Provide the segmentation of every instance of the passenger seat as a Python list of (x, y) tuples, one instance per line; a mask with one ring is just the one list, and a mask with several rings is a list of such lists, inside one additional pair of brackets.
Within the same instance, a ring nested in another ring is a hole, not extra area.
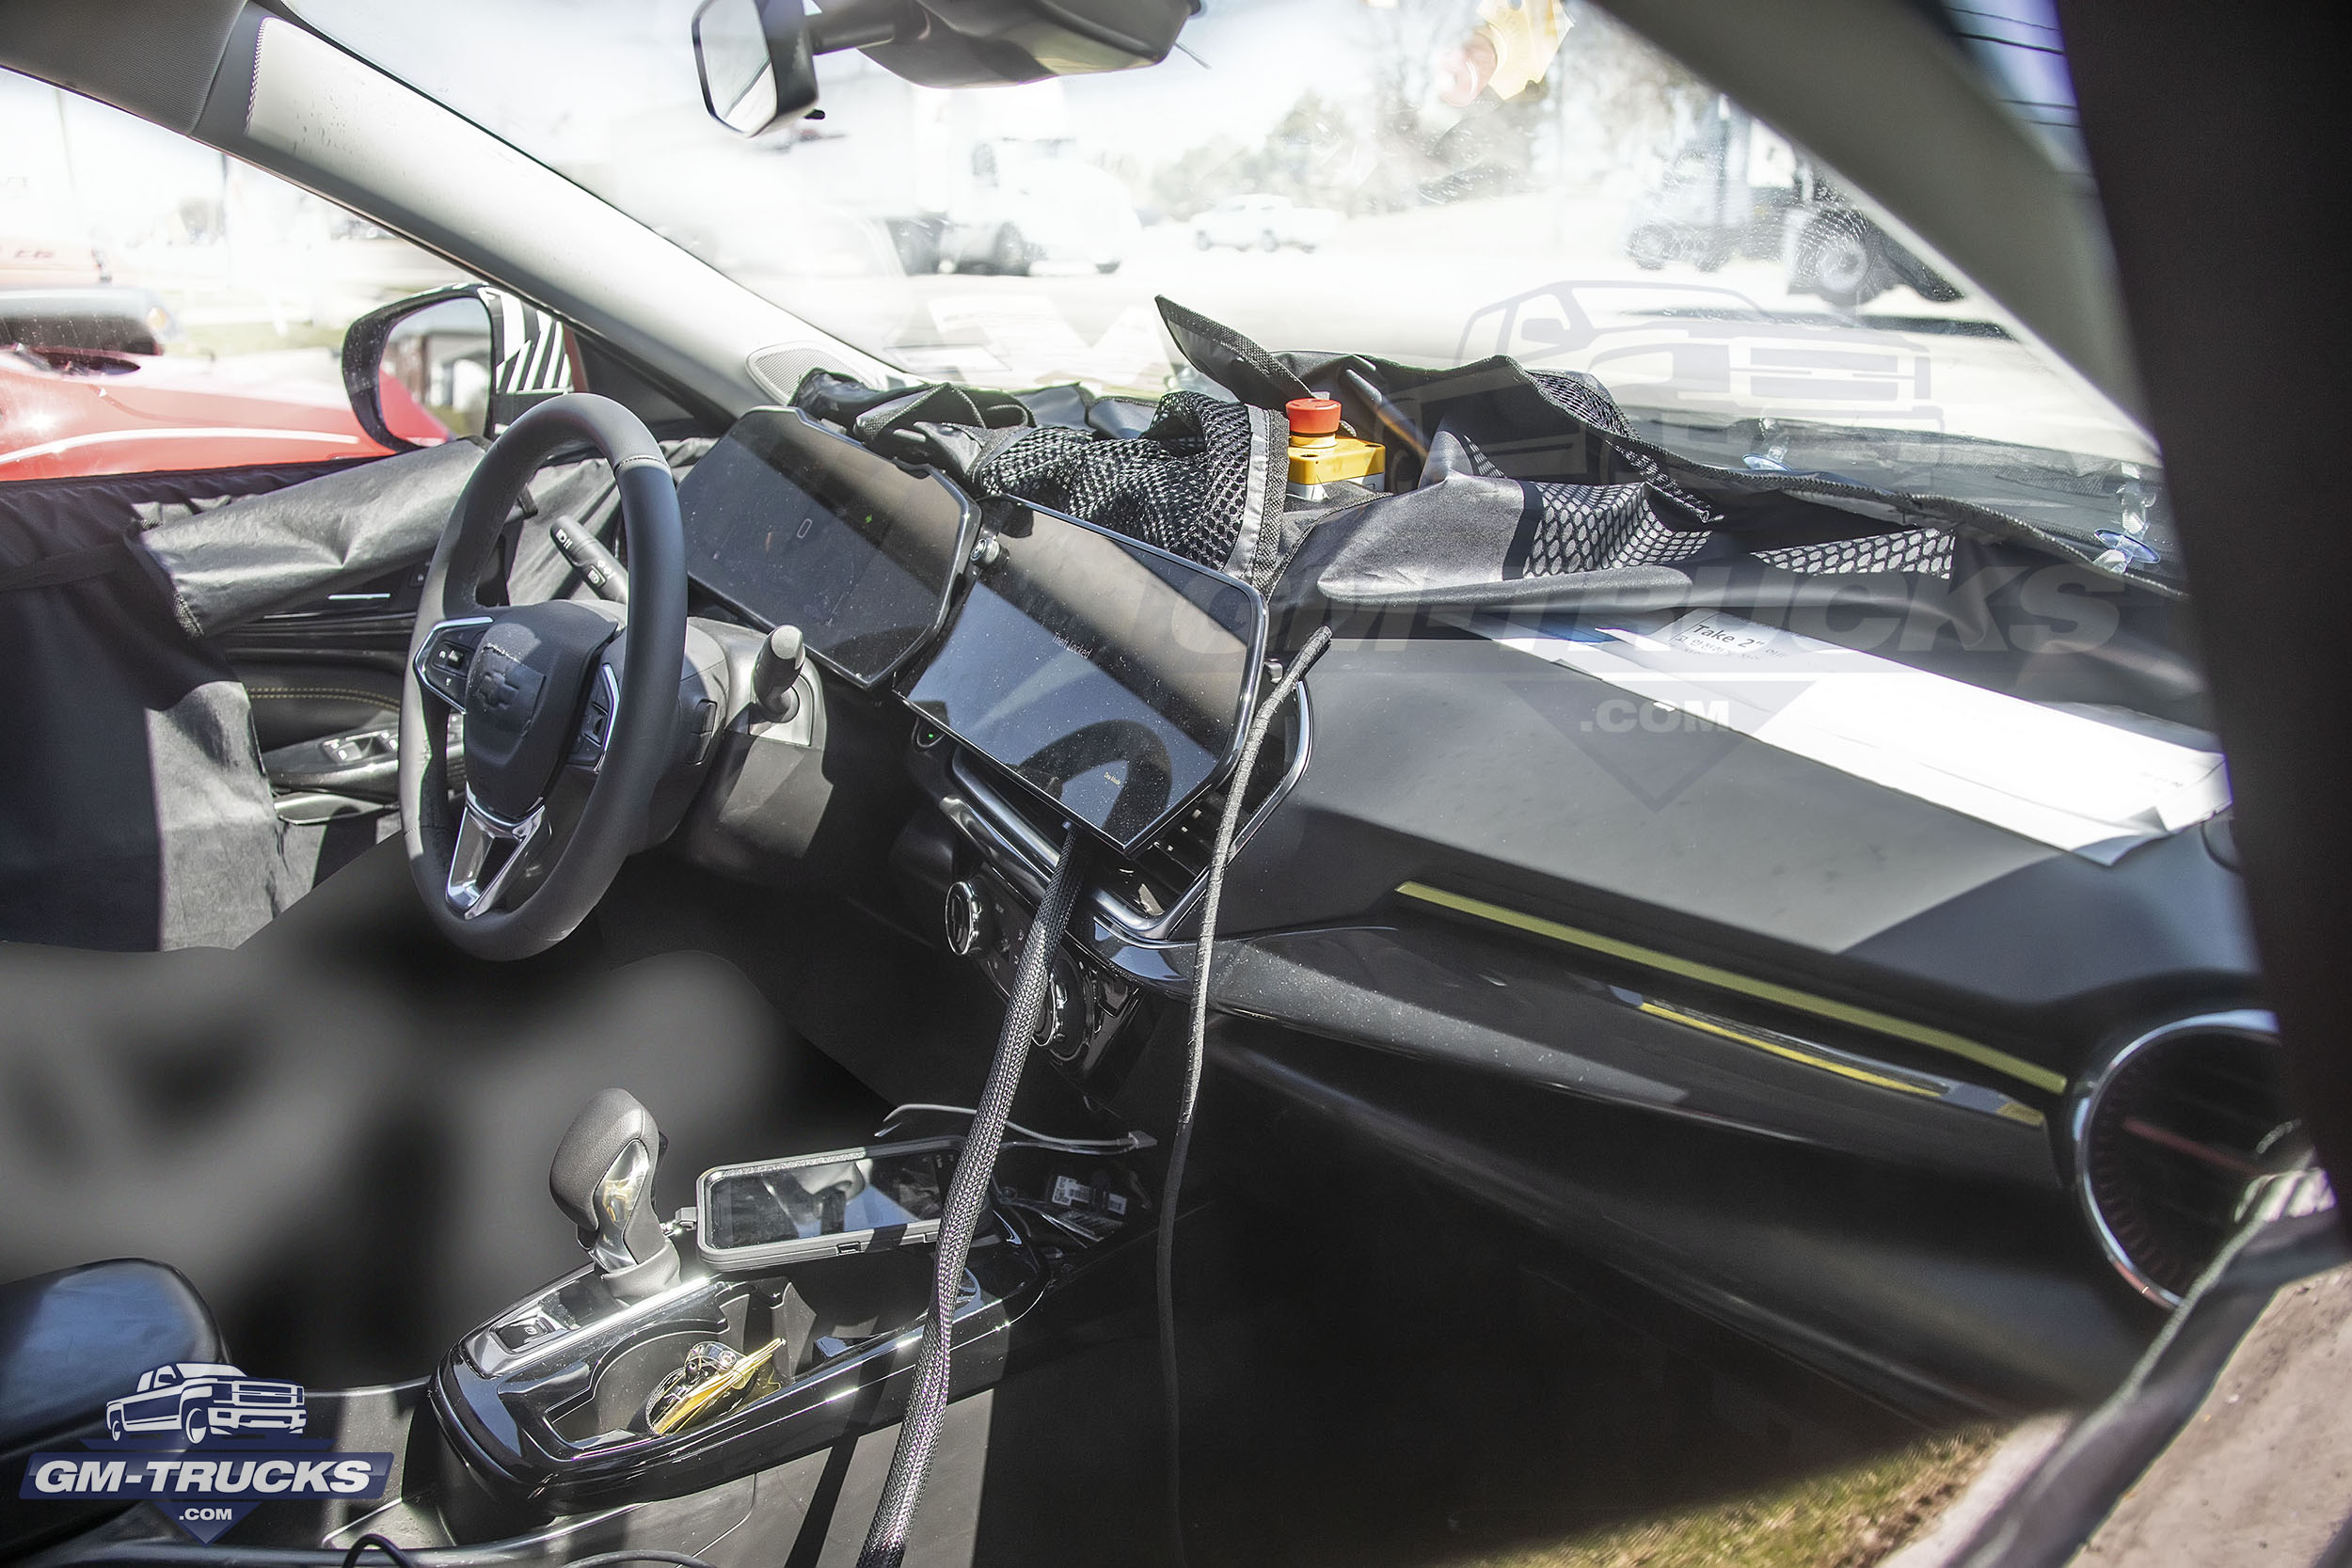
[[(188, 1280), (174, 1269), (144, 1259), (116, 1259), (72, 1268), (0, 1285), (0, 1476), (22, 1477), (27, 1456), (40, 1449), (76, 1449), (82, 1437), (103, 1437), (107, 1402), (133, 1391), (141, 1373), (165, 1363), (224, 1361), (220, 1336), (210, 1310)], [(77, 1531), (129, 1505), (118, 1502), (19, 1498), (12, 1486), (0, 1494), (0, 1560), (12, 1560), (36, 1547)]]

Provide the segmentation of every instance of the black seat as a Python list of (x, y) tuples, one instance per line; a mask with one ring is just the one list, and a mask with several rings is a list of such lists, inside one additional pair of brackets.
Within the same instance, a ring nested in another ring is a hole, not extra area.
[[(103, 1436), (106, 1402), (133, 1390), (140, 1374), (165, 1363), (222, 1361), (221, 1338), (209, 1310), (191, 1284), (173, 1268), (140, 1259), (115, 1259), (0, 1284), (0, 1475), (20, 1476), (26, 1456), (40, 1448), (72, 1447), (83, 1436)], [(70, 1532), (124, 1505), (17, 1498), (12, 1488), (0, 1495), (0, 1559), (12, 1558), (40, 1542)]]

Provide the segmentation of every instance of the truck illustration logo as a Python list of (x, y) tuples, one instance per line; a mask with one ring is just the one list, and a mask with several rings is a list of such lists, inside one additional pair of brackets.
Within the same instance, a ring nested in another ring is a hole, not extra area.
[(25, 1461), (17, 1495), (20, 1498), (127, 1504), (145, 1499), (199, 1541), (211, 1543), (264, 1502), (301, 1498), (342, 1502), (381, 1499), (389, 1485), (396, 1456), (389, 1452), (350, 1452), (337, 1449), (332, 1437), (308, 1436), (307, 1394), (299, 1384), (249, 1377), (233, 1364), (174, 1361), (140, 1373), (134, 1390), (108, 1402), (103, 1413), (107, 1437), (82, 1436), (71, 1449), (32, 1453)]
[(110, 1402), (104, 1413), (108, 1435), (117, 1440), (139, 1433), (178, 1433), (192, 1446), (203, 1444), (209, 1437), (268, 1433), (300, 1434), (307, 1422), (306, 1395), (298, 1384), (246, 1377), (235, 1365), (186, 1362), (166, 1364), (140, 1374), (135, 1392)]

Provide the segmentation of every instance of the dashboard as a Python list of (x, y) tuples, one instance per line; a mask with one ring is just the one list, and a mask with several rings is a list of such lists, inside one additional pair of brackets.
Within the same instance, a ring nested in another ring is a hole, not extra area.
[[(1617, 723), (1618, 688), (1458, 627), (1344, 626), (1238, 785), (1231, 766), (1270, 655), (1267, 607), (1249, 585), (1052, 510), (963, 495), (787, 410), (749, 414), (680, 485), (696, 582), (755, 626), (798, 626), (826, 676), (796, 721), (739, 723), (701, 813), (701, 863), (768, 883), (818, 875), (1007, 986), (1070, 823), (1106, 842), (1053, 972), (1040, 1047), (1087, 1095), (1150, 1122), (1152, 1045), (1180, 1023), (1221, 791), (1243, 796), (1222, 910), (1215, 1064), (1267, 1101), (1375, 1143), (1422, 1172), (1908, 1407), (1982, 1410), (2098, 1396), (2229, 1228), (2238, 1186), (2217, 1177), (2211, 1150), (2273, 1128), (2263, 1161), (2291, 1160), (2294, 1141), (2225, 820), (2157, 835), (2111, 862), (2067, 852), (1728, 729)], [(905, 1067), (871, 1056), (852, 1069), (881, 1085)]]
[(1250, 586), (1141, 543), (1043, 509), (1000, 505), (982, 528), (974, 506), (943, 478), (892, 463), (788, 410), (748, 414), (691, 471), (678, 492), (691, 569), (707, 590), (763, 626), (798, 626), (810, 655), (861, 689), (889, 685), (923, 718), (1000, 768), (1057, 811), (1130, 853), (1156, 836), (1227, 769), (1238, 749), (1264, 649), (1265, 607)]

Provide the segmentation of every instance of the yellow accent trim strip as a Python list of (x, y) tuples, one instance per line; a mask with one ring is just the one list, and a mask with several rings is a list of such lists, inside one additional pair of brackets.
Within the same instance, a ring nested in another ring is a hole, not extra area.
[(1940, 1098), (1940, 1091), (1841, 1063), (1777, 1041), (1741, 1031), (1653, 1002), (1643, 1002), (1638, 1010), (1687, 1027), (1715, 1035), (1811, 1067), (1882, 1088), (1931, 1098)]
[(1403, 895), (1653, 969), (1954, 1054), (2053, 1094), (2063, 1093), (2068, 1084), (2060, 1074), (1952, 1033), (1867, 1008), (1833, 1000), (1568, 926), (1498, 905), (1409, 880), (1395, 890)]

